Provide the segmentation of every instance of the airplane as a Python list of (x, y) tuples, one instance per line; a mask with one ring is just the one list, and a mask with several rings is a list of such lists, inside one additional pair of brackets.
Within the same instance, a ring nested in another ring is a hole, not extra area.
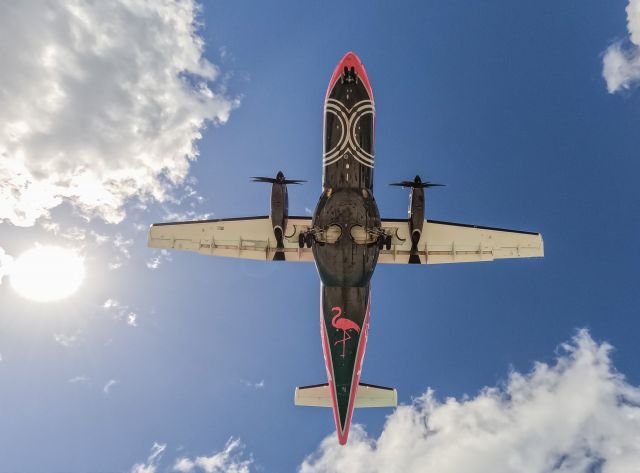
[(288, 215), (288, 185), (299, 184), (305, 181), (286, 178), (280, 170), (275, 177), (253, 177), (254, 182), (271, 183), (271, 215), (263, 216), (152, 224), (148, 237), (148, 247), (192, 251), (207, 255), (260, 260), (315, 263), (321, 281), (320, 308), (321, 340), (328, 383), (295, 388), (294, 405), (332, 407), (339, 444), (346, 445), (354, 407), (396, 407), (397, 390), (360, 382), (370, 318), (370, 280), (377, 264), (431, 264), (484, 262), (504, 258), (542, 257), (544, 252), (542, 235), (538, 233), (431, 220), (425, 220), (425, 189), (439, 185), (419, 178), (392, 184), (410, 189), (408, 219), (381, 219), (373, 192), (375, 106), (372, 88), (363, 64), (356, 54), (349, 52), (340, 60), (331, 77), (324, 101), (324, 136), (322, 192), (312, 217)]

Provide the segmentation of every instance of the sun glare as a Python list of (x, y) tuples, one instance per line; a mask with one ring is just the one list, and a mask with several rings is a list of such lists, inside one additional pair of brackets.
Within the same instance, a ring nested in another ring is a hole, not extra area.
[(10, 274), (11, 285), (16, 292), (27, 299), (42, 302), (58, 300), (69, 296), (77, 290), (84, 278), (85, 272), (83, 258), (72, 250), (54, 246), (37, 246), (20, 255), (13, 264)]

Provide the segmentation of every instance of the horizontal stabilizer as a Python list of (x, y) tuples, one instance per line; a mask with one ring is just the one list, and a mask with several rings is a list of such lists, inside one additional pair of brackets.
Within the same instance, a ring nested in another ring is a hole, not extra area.
[[(397, 392), (395, 388), (386, 387), (360, 383), (358, 389), (355, 401), (355, 408), (380, 407), (397, 407)], [(324, 384), (296, 387), (294, 405), (301, 406), (326, 407), (332, 407), (331, 395), (328, 384)]]

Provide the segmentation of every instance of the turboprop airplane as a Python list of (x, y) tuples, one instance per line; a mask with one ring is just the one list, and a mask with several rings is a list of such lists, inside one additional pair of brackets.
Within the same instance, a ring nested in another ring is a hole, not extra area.
[(539, 233), (478, 226), (425, 219), (425, 189), (439, 184), (422, 181), (418, 175), (412, 180), (392, 184), (410, 189), (408, 219), (381, 219), (373, 192), (375, 109), (373, 93), (364, 65), (354, 53), (349, 52), (342, 58), (331, 77), (324, 103), (324, 140), (322, 192), (312, 217), (288, 215), (287, 185), (305, 181), (286, 179), (281, 171), (273, 178), (256, 176), (253, 181), (271, 183), (271, 210), (269, 216), (152, 224), (148, 239), (148, 247), (194, 251), (206, 255), (263, 260), (298, 262), (315, 262), (321, 281), (320, 308), (321, 338), (328, 383), (295, 388), (295, 405), (332, 407), (339, 444), (346, 444), (354, 407), (395, 407), (397, 403), (396, 389), (360, 383), (363, 358), (368, 335), (370, 311), (370, 280), (377, 264), (428, 264), (481, 262), (504, 258), (543, 257), (543, 240)]

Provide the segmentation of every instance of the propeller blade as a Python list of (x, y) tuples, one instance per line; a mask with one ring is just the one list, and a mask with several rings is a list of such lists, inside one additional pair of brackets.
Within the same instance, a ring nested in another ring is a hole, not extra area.
[(275, 178), (265, 177), (260, 176), (256, 177), (255, 176), (251, 178), (253, 183), (254, 182), (273, 183), (277, 182)]
[(388, 184), (391, 186), (396, 186), (406, 188), (427, 188), (434, 187), (445, 186), (445, 184), (441, 184), (428, 182), (403, 181), (402, 181), (400, 182)]
[(283, 174), (281, 177), (274, 178), (261, 176), (255, 176), (251, 177), (252, 182), (270, 183), (272, 184), (276, 183), (289, 184), (301, 184), (307, 182), (306, 180), (294, 179), (285, 179)]

